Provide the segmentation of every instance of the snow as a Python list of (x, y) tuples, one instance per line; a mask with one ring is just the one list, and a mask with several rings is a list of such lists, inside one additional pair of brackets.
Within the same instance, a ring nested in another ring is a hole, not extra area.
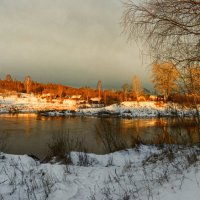
[[(77, 108), (76, 113), (77, 115), (94, 116), (115, 116), (127, 118), (146, 117), (158, 117), (181, 116), (185, 116), (189, 117), (190, 116), (194, 116), (196, 112), (196, 110), (191, 108), (183, 107), (179, 105), (171, 103), (162, 103), (161, 105), (157, 105), (156, 102), (140, 102), (139, 104), (136, 102), (123, 102), (120, 104), (115, 104), (108, 106), (100, 108), (89, 108), (81, 109)], [(68, 115), (67, 111), (65, 115)]]
[[(129, 149), (104, 155), (88, 154), (81, 152), (71, 152), (70, 155), (72, 163), (68, 164), (54, 163), (41, 163), (26, 155), (11, 155), (0, 152), (0, 200), (27, 199), (35, 200), (40, 199), (59, 200), (68, 199), (72, 200), (105, 199), (121, 200), (126, 199), (134, 199), (147, 200), (151, 199), (174, 200), (199, 200), (200, 192), (200, 149), (196, 147), (166, 146), (162, 149), (154, 146), (148, 146), (142, 145), (133, 149)], [(20, 97), (16, 95), (4, 96), (0, 95), (0, 113), (17, 112), (31, 112), (44, 111), (44, 115), (53, 116), (83, 115), (90, 116), (114, 116), (131, 118), (136, 117), (146, 117), (169, 116), (179, 115), (180, 116), (193, 116), (196, 110), (171, 103), (143, 102), (125, 102), (104, 107), (95, 108), (89, 105), (85, 108), (80, 108), (75, 100), (67, 99), (61, 104), (58, 99), (53, 102), (49, 102), (44, 98), (22, 93)]]
[[(0, 156), (0, 199), (10, 200), (11, 199), (47, 199), (52, 200), (71, 199), (69, 200), (108, 199), (118, 200), (125, 199), (140, 199), (144, 200), (151, 199), (174, 200), (195, 200), (199, 199), (200, 193), (200, 159), (199, 155), (200, 149), (196, 147), (166, 146), (162, 149), (154, 146), (148, 146), (142, 145), (133, 149), (129, 149), (105, 155), (88, 154), (79, 152), (71, 152), (72, 163), (70, 165), (60, 164), (41, 163), (26, 155), (12, 155), (1, 153)], [(81, 156), (87, 157), (87, 163), (83, 166), (80, 161)]]
[(133, 101), (123, 102), (119, 104), (115, 104), (108, 106), (102, 107), (87, 104), (83, 105), (79, 104), (78, 101), (71, 99), (66, 99), (62, 102), (56, 99), (51, 102), (47, 102), (47, 98), (38, 97), (28, 94), (22, 94), (18, 95), (12, 95), (5, 97), (0, 94), (0, 113), (32, 112), (36, 112), (40, 111), (45, 112), (44, 115), (55, 116), (81, 115), (88, 116), (114, 116), (127, 118), (144, 117), (158, 117), (165, 116), (163, 117), (174, 116), (195, 116), (196, 110), (176, 104), (172, 103), (166, 103), (150, 101), (144, 102), (137, 102)]
[(75, 106), (76, 104), (74, 100), (65, 100), (61, 105), (60, 100), (52, 100), (52, 102), (48, 102), (46, 98), (38, 97), (35, 96), (30, 94), (23, 94), (23, 93), (19, 95), (21, 96), (13, 95), (12, 95), (5, 97), (4, 98), (1, 94), (0, 97), (0, 113), (5, 113), (12, 112), (10, 113), (21, 112), (33, 112), (51, 110), (73, 110), (77, 108)]

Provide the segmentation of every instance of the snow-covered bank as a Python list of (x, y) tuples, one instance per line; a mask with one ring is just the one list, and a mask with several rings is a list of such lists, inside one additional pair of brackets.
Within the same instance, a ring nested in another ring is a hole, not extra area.
[(87, 116), (111, 116), (127, 118), (146, 117), (170, 117), (175, 116), (188, 117), (195, 116), (196, 114), (196, 110), (187, 107), (183, 107), (179, 105), (171, 103), (162, 103), (158, 104), (157, 102), (151, 102), (140, 102), (139, 104), (136, 102), (123, 102), (120, 104), (115, 104), (108, 106), (100, 108), (88, 108), (82, 109), (78, 108), (74, 111), (73, 112), (67, 111), (48, 111), (42, 114), (49, 116), (66, 116), (70, 115)]
[(16, 95), (12, 95), (4, 97), (5, 96), (0, 95), (0, 113), (25, 113), (42, 111), (57, 110), (57, 111), (64, 110), (75, 110), (76, 108), (76, 101), (72, 100), (66, 100), (61, 103), (61, 101), (59, 100), (52, 100), (52, 102), (47, 101), (47, 99), (45, 98), (37, 97), (33, 95), (27, 94), (21, 94), (21, 96), (20, 97)]
[[(25, 155), (23, 156), (11, 155), (0, 153), (0, 199), (8, 200), (11, 199), (50, 199), (61, 200), (65, 199), (78, 200), (95, 199), (99, 200), (104, 199), (122, 200), (129, 199), (140, 199), (144, 200), (149, 199), (176, 200), (195, 200), (199, 199), (200, 193), (200, 156), (199, 158), (200, 149), (193, 147), (181, 147), (173, 146), (173, 148), (166, 146), (163, 150), (152, 146), (140, 146), (135, 149), (131, 149), (104, 155), (87, 154), (75, 152), (71, 152), (72, 161), (72, 165), (46, 164), (42, 164)], [(83, 167), (81, 160), (85, 159)]]
[(14, 95), (4, 97), (0, 95), (0, 113), (20, 113), (39, 112), (43, 115), (52, 116), (67, 116), (71, 115), (80, 116), (111, 116), (128, 118), (143, 117), (158, 117), (181, 116), (193, 116), (196, 114), (196, 110), (176, 104), (170, 103), (155, 102), (151, 101), (147, 102), (140, 102), (138, 103), (133, 101), (131, 102), (123, 102), (119, 104), (115, 104), (99, 108), (98, 106), (94, 108), (93, 105), (86, 104), (87, 108), (80, 108), (84, 106), (84, 105), (79, 104), (74, 100), (67, 99), (62, 102), (59, 100), (53, 100), (52, 102), (48, 102), (47, 100), (40, 97), (36, 97), (32, 95), (26, 94), (20, 96)]

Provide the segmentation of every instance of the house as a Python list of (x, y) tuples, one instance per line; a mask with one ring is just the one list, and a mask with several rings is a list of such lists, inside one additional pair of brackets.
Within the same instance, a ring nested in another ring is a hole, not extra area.
[(164, 101), (165, 99), (164, 100), (164, 95), (150, 95), (149, 98), (150, 101)]
[(94, 104), (98, 104), (101, 100), (101, 98), (97, 97), (92, 98), (90, 99), (90, 103)]
[(157, 96), (155, 95), (150, 95), (149, 98), (150, 101), (156, 101), (157, 100)]
[(165, 100), (164, 95), (158, 95), (157, 97), (157, 101), (164, 101)]
[(72, 95), (71, 98), (73, 100), (80, 100), (81, 99), (81, 95)]

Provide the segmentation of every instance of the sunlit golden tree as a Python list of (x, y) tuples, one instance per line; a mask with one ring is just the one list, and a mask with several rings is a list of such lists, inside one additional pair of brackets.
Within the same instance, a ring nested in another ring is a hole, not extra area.
[(5, 78), (5, 80), (10, 82), (11, 80), (12, 82), (12, 78), (10, 74), (7, 74)]
[(101, 95), (102, 85), (102, 81), (100, 79), (97, 84), (98, 95), (99, 103), (101, 99)]
[(200, 95), (200, 70), (199, 68), (194, 66), (191, 66), (187, 68), (186, 73), (184, 77), (185, 84), (183, 85), (186, 85), (188, 95), (189, 94), (196, 95)]
[(33, 82), (30, 76), (26, 76), (24, 80), (24, 86), (26, 90), (27, 93), (30, 93), (32, 88), (32, 84)]
[(139, 101), (139, 97), (142, 93), (141, 81), (138, 76), (134, 76), (132, 81), (132, 85), (133, 91), (136, 97), (136, 100)]
[(122, 85), (123, 94), (124, 96), (124, 100), (127, 101), (127, 96), (129, 88), (129, 85), (126, 83)]
[(154, 84), (154, 88), (160, 93), (164, 95), (165, 100), (167, 100), (169, 96), (173, 91), (177, 91), (178, 90), (178, 86), (177, 83), (179, 77), (179, 73), (174, 65), (170, 62), (157, 62), (153, 64), (152, 71), (152, 80)]

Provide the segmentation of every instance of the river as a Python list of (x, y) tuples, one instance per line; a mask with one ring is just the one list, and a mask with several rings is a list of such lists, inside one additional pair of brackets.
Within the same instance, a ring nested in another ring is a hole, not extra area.
[(181, 144), (184, 143), (195, 143), (199, 142), (198, 128), (192, 119), (181, 120), (176, 118), (156, 118), (134, 119), (110, 118), (84, 117), (47, 117), (34, 114), (4, 114), (0, 116), (0, 141), (2, 137), (6, 144), (5, 152), (15, 154), (34, 154), (40, 158), (44, 158), (48, 151), (48, 144), (52, 139), (53, 135), (59, 134), (61, 133), (68, 134), (73, 138), (77, 138), (82, 141), (88, 152), (103, 154), (107, 152), (102, 143), (97, 130), (100, 130), (100, 132), (107, 131), (108, 128), (112, 128), (115, 133), (120, 132), (123, 139), (128, 140), (134, 138), (146, 144), (177, 143)]

